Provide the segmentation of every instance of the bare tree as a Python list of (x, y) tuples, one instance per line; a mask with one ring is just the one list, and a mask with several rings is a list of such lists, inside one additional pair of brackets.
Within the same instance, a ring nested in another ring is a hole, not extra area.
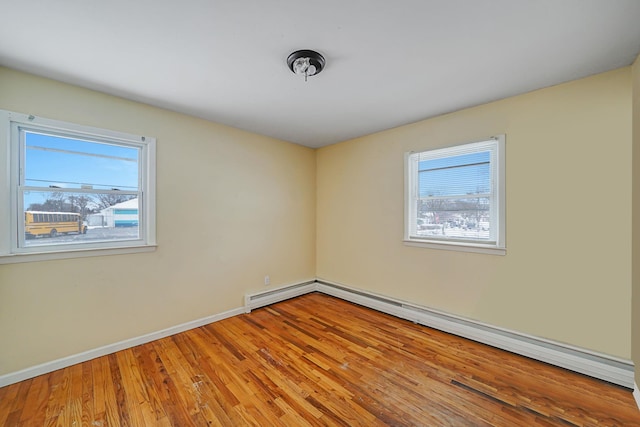
[[(59, 191), (50, 193), (49, 197), (42, 203), (32, 203), (29, 205), (27, 210), (35, 211), (56, 212), (71, 212), (80, 213), (83, 219), (85, 219), (87, 215), (93, 212), (92, 205), (96, 205), (91, 195), (81, 194), (71, 194)], [(123, 196), (126, 198), (131, 198), (131, 196)]]
[(66, 206), (65, 200), (66, 198), (64, 193), (62, 192), (57, 191), (52, 193), (51, 194), (51, 195), (47, 201), (48, 202), (50, 202), (52, 209), (49, 210), (53, 211), (65, 211), (65, 204)]
[(76, 212), (81, 214), (83, 220), (89, 212), (90, 213), (89, 205), (93, 200), (85, 195), (69, 195), (68, 199), (70, 206), (72, 212)]
[(109, 194), (97, 194), (94, 200), (97, 206), (97, 209), (100, 210), (110, 207), (116, 204), (124, 202), (135, 198), (135, 195), (130, 195), (107, 193)]
[(457, 202), (449, 199), (441, 199), (435, 198), (423, 201), (420, 210), (423, 214), (431, 213), (433, 223), (439, 224), (443, 224), (453, 219), (453, 212), (457, 212)]
[(45, 201), (44, 203), (34, 203), (30, 204), (28, 210), (34, 210), (41, 211), (52, 212), (69, 211), (66, 209), (68, 205), (65, 201), (65, 196), (63, 192), (52, 192), (49, 197)]

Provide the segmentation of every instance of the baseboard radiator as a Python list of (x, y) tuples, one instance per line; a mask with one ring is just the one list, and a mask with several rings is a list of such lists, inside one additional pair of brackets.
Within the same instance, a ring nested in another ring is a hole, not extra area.
[(306, 282), (285, 286), (278, 288), (252, 294), (245, 295), (245, 312), (248, 313), (252, 310), (261, 307), (316, 291), (317, 283), (314, 279)]
[(509, 330), (424, 307), (366, 291), (322, 280), (318, 280), (245, 296), (245, 308), (247, 313), (253, 309), (312, 292), (320, 292), (410, 321), (534, 359), (622, 386), (629, 389), (634, 389), (634, 365), (631, 361), (565, 344)]
[[(108, 354), (165, 337), (230, 317), (247, 313), (254, 309), (313, 292), (320, 292), (414, 322), (564, 368), (619, 385), (634, 390), (634, 367), (631, 361), (622, 359), (496, 327), (366, 291), (322, 280), (311, 280), (245, 296), (245, 306), (126, 340), (40, 364), (16, 372), (0, 375), (0, 388), (4, 386)], [(634, 396), (640, 407), (640, 391), (635, 386)]]

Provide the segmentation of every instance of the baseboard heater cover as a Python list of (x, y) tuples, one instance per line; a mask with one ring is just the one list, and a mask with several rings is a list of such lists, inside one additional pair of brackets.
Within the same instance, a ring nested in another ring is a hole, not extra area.
[(243, 313), (248, 313), (254, 309), (313, 292), (320, 292), (407, 320), (479, 342), (622, 386), (634, 390), (634, 397), (640, 408), (640, 392), (634, 382), (634, 366), (631, 361), (512, 331), (413, 304), (370, 292), (323, 280), (317, 279), (252, 294), (245, 295), (245, 307), (236, 309), (109, 345), (0, 376), (0, 387), (14, 383), (78, 363), (168, 336)]
[(316, 280), (312, 280), (304, 282), (285, 286), (268, 290), (263, 292), (259, 292), (245, 295), (245, 312), (248, 313), (254, 309), (299, 296), (316, 291), (317, 284)]
[(634, 390), (634, 366), (632, 361), (549, 340), (502, 328), (398, 300), (381, 295), (318, 279), (316, 291), (330, 295), (404, 319), (485, 344), (599, 379)]

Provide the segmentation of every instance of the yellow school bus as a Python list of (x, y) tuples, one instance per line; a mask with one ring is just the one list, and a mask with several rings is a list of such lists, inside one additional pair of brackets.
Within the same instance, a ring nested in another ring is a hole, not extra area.
[(44, 236), (55, 237), (60, 234), (76, 233), (77, 234), (85, 234), (87, 230), (86, 226), (82, 221), (81, 215), (77, 213), (65, 212), (53, 212), (25, 211), (25, 238), (30, 239), (40, 236)]

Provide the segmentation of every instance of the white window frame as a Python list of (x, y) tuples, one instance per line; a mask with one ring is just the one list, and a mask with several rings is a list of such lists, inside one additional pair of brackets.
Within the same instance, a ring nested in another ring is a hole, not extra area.
[[(4, 172), (0, 177), (0, 264), (95, 256), (154, 251), (156, 246), (156, 206), (155, 202), (156, 160), (156, 140), (152, 137), (135, 135), (92, 127), (8, 111), (0, 110), (0, 164), (4, 165)], [(24, 229), (23, 202), (19, 188), (23, 171), (23, 157), (20, 152), (23, 148), (20, 138), (20, 128), (45, 132), (75, 138), (87, 138), (88, 140), (105, 141), (123, 146), (139, 148), (141, 154), (139, 160), (139, 189), (142, 197), (139, 201), (140, 228), (138, 239), (95, 242), (71, 245), (48, 245), (29, 247), (24, 246), (18, 231)]]
[[(476, 141), (443, 148), (431, 149), (405, 153), (405, 212), (404, 243), (409, 246), (446, 250), (502, 255), (506, 255), (505, 186), (505, 135), (503, 134)], [(490, 207), (491, 229), (492, 237), (489, 241), (449, 238), (440, 238), (433, 236), (417, 236), (412, 232), (417, 222), (418, 184), (418, 156), (422, 154), (434, 158), (450, 157), (476, 150), (481, 151), (491, 150), (491, 184)]]

